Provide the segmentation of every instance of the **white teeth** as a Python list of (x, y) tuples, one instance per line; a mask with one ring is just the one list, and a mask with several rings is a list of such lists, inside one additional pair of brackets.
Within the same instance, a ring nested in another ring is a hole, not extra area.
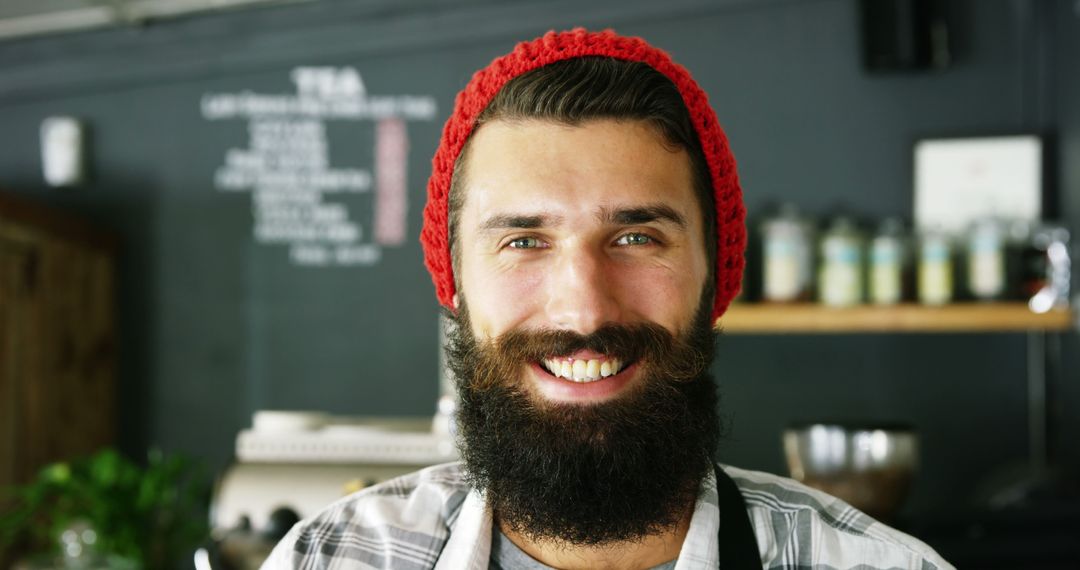
[(621, 361), (617, 359), (596, 359), (588, 360), (566, 359), (544, 359), (543, 364), (554, 376), (577, 382), (589, 382), (617, 374), (621, 368)]

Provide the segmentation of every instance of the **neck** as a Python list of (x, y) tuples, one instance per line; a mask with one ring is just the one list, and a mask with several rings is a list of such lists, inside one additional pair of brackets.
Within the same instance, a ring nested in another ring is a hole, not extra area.
[(518, 548), (539, 562), (560, 570), (609, 569), (645, 570), (677, 558), (689, 529), (694, 507), (692, 503), (674, 527), (657, 533), (625, 541), (595, 546), (577, 545), (550, 538), (533, 538), (515, 531), (504, 521), (497, 518), (498, 527)]

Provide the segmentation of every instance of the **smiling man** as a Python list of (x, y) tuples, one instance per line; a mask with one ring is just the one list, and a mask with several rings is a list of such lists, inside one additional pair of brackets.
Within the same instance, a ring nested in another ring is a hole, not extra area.
[(923, 543), (874, 521), (836, 499), (783, 478), (713, 463), (720, 432), (715, 384), (709, 373), (715, 339), (714, 324), (739, 289), (745, 242), (744, 213), (734, 160), (708, 100), (686, 70), (640, 39), (574, 29), (523, 43), (476, 74), (459, 96), (434, 160), (422, 240), (438, 296), (455, 323), (447, 351), (458, 384), (461, 463), (433, 467), (352, 495), (296, 526), (275, 550), (266, 568), (614, 569), (779, 568), (952, 568)]

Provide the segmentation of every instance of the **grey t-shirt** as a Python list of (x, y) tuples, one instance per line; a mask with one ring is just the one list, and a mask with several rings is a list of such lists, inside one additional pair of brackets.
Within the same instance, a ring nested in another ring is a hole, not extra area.
[[(492, 531), (492, 543), (489, 570), (556, 570), (531, 557), (519, 548), (507, 537), (500, 531)], [(649, 570), (671, 570), (675, 568), (676, 561), (674, 560), (650, 568)]]

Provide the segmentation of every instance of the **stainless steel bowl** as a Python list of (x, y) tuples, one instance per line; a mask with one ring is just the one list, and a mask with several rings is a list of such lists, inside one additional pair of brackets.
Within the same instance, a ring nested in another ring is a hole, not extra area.
[(894, 517), (906, 496), (918, 462), (918, 441), (914, 430), (908, 426), (890, 425), (824, 423), (809, 423), (790, 427), (783, 432), (783, 445), (791, 477), (839, 498), (877, 519), (888, 521)]

